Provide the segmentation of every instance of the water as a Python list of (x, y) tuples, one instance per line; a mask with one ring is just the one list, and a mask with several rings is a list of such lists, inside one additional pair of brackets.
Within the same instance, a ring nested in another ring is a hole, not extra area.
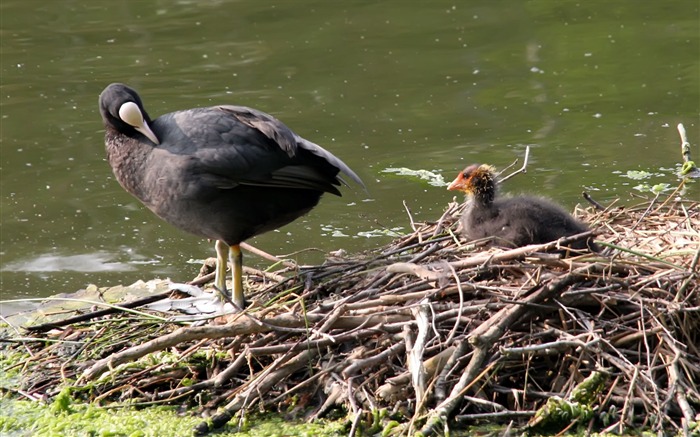
[[(164, 224), (118, 187), (105, 160), (97, 96), (108, 83), (122, 81), (138, 89), (151, 116), (185, 108), (225, 103), (251, 106), (275, 115), (301, 135), (328, 148), (354, 168), (367, 183), (368, 193), (354, 187), (345, 190), (342, 198), (327, 195), (311, 214), (284, 228), (249, 241), (274, 255), (290, 254), (301, 263), (320, 262), (324, 253), (341, 248), (355, 253), (389, 242), (389, 237), (366, 237), (368, 231), (410, 227), (404, 202), (416, 220), (436, 220), (454, 194), (417, 179), (384, 172), (388, 167), (433, 170), (449, 181), (468, 163), (485, 162), (502, 167), (521, 157), (527, 144), (533, 149), (529, 172), (508, 182), (505, 191), (540, 193), (573, 208), (585, 189), (602, 203), (618, 197), (629, 202), (638, 182), (621, 176), (629, 170), (651, 170), (655, 175), (647, 182), (678, 184), (672, 173), (680, 159), (676, 123), (685, 123), (692, 144), (700, 143), (700, 22), (697, 1), (657, 2), (619, 2), (527, 1), (413, 2), (225, 1), (85, 1), (35, 2), (4, 0), (1, 4), (1, 197), (0, 274), (2, 298), (46, 296), (80, 289), (91, 283), (110, 285), (161, 276), (184, 282), (197, 272), (196, 261), (213, 254), (213, 245)], [(248, 255), (246, 264), (266, 267), (266, 261)], [(697, 183), (685, 196), (699, 199)]]

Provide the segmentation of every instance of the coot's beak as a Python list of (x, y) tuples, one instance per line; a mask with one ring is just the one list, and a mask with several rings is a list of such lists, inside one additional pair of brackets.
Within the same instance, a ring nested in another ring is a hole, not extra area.
[(149, 127), (147, 123), (144, 122), (142, 126), (135, 126), (135, 129), (140, 132), (157, 145), (160, 144), (159, 140)]
[(160, 143), (156, 135), (152, 131), (144, 119), (141, 111), (137, 104), (133, 102), (126, 102), (119, 109), (119, 116), (121, 120), (130, 125), (139, 132), (141, 133), (154, 143), (158, 145)]

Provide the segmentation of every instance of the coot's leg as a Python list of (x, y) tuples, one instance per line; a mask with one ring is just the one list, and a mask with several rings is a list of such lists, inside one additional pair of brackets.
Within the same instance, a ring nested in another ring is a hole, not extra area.
[(217, 254), (217, 258), (215, 274), (215, 280), (214, 284), (219, 293), (224, 295), (217, 295), (218, 300), (223, 304), (230, 299), (226, 285), (226, 276), (228, 257), (229, 247), (224, 241), (217, 240), (215, 244), (215, 249)]
[(244, 309), (246, 305), (244, 296), (243, 279), (242, 252), (239, 245), (235, 244), (230, 246), (230, 253), (229, 253), (233, 271), (232, 275), (233, 293), (232, 299), (234, 304), (240, 309)]

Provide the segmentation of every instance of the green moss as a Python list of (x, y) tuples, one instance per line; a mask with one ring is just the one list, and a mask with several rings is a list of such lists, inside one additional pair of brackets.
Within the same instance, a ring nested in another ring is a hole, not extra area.
[(73, 411), (71, 407), (72, 400), (70, 395), (71, 391), (69, 387), (64, 387), (61, 391), (55, 398), (51, 405), (50, 412), (56, 415), (63, 413), (72, 413)]
[[(81, 392), (90, 390), (90, 385), (77, 389), (67, 385), (49, 403), (29, 401), (15, 396), (20, 385), (22, 364), (30, 358), (29, 354), (6, 348), (0, 350), (0, 387), (8, 388), (0, 399), (0, 435), (5, 436), (102, 436), (137, 437), (160, 436), (192, 436), (194, 427), (205, 420), (195, 415), (178, 413), (175, 407), (163, 406), (151, 406), (147, 408), (103, 408), (93, 404), (80, 403), (75, 397)], [(273, 414), (260, 415), (256, 414), (246, 417), (242, 424), (242, 430), (237, 429), (239, 424), (235, 418), (221, 430), (217, 430), (216, 435), (225, 437), (266, 436), (338, 436), (345, 435), (345, 421), (308, 423), (288, 420)], [(144, 367), (155, 356), (150, 356), (138, 361), (121, 366), (118, 371)], [(155, 355), (159, 363), (168, 362), (179, 365), (178, 356), (163, 352)], [(210, 359), (202, 354), (199, 359)]]
[[(56, 400), (51, 408), (43, 403), (12, 399), (6, 396), (0, 399), (0, 435), (21, 436), (30, 435), (39, 437), (78, 436), (110, 436), (129, 437), (168, 436), (192, 436), (194, 427), (204, 420), (199, 417), (178, 414), (174, 407), (150, 407), (146, 409), (125, 408), (111, 409), (102, 408), (94, 405), (71, 403), (69, 395), (62, 392), (61, 400)], [(256, 415), (245, 421), (242, 429), (239, 433), (235, 419), (215, 435), (224, 437), (267, 436), (343, 436), (343, 423), (306, 423), (290, 421), (278, 416), (270, 415)], [(61, 408), (54, 408), (55, 403), (61, 403)]]
[(4, 387), (13, 385), (18, 383), (22, 366), (20, 364), (29, 358), (29, 354), (22, 353), (7, 349), (0, 349), (0, 386)]

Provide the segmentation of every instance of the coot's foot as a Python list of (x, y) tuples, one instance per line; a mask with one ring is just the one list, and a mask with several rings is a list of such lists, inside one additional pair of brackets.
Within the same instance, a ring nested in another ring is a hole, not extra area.
[(146, 305), (145, 307), (152, 310), (167, 313), (178, 312), (186, 314), (185, 316), (174, 316), (171, 320), (178, 321), (197, 321), (239, 312), (240, 310), (228, 302), (222, 302), (220, 294), (216, 291), (212, 292), (207, 292), (196, 286), (179, 283), (170, 283), (170, 288), (187, 294), (192, 297), (180, 299), (166, 299)]

